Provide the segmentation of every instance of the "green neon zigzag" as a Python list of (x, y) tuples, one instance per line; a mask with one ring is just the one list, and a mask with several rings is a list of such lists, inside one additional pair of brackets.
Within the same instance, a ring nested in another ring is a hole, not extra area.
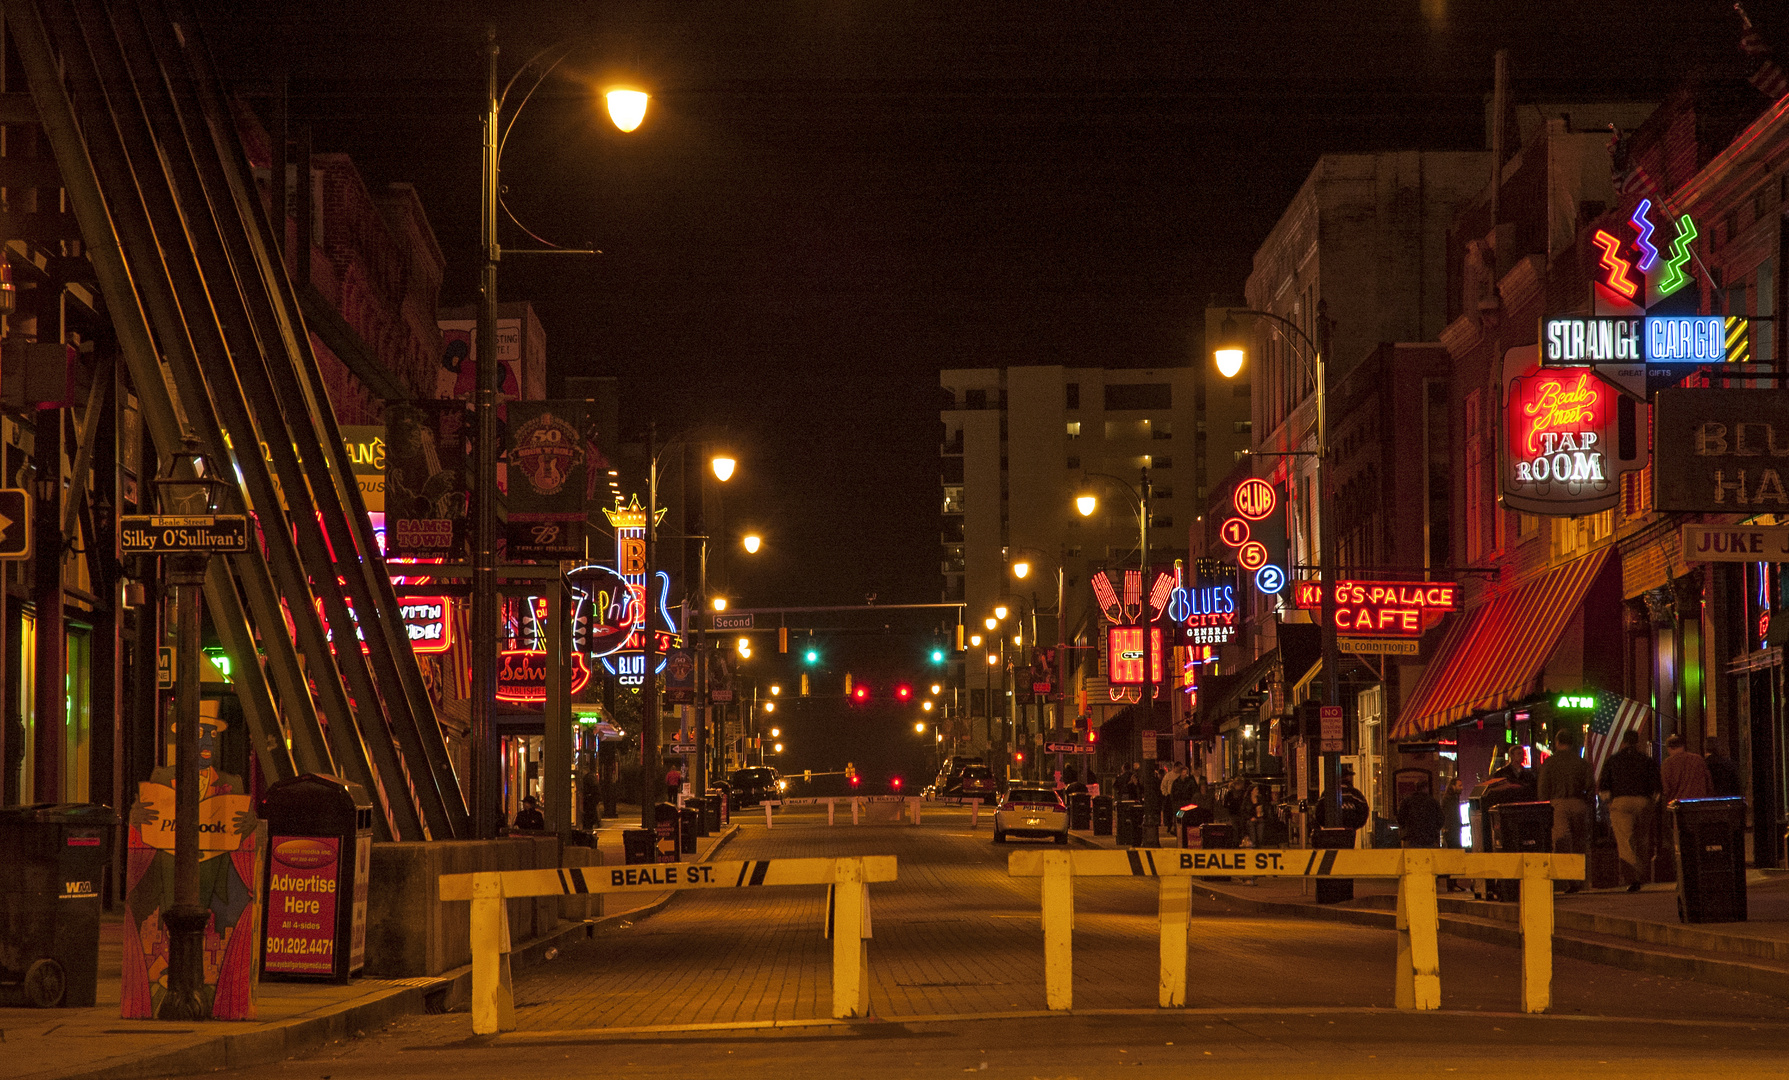
[(1659, 284), (1659, 297), (1664, 298), (1679, 290), (1689, 280), (1682, 267), (1690, 258), (1689, 245), (1700, 236), (1693, 221), (1687, 214), (1677, 217), (1677, 232), (1671, 246), (1671, 254), (1665, 263), (1665, 273)]

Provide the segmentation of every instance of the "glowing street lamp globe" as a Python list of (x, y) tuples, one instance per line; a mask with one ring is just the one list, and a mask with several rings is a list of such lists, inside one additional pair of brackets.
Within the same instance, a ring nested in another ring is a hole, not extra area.
[(762, 538), (755, 534), (748, 534), (743, 539), (743, 545), (745, 550), (749, 553), (755, 554), (759, 551), (762, 544)]
[(1098, 503), (1097, 497), (1089, 494), (1077, 497), (1075, 501), (1078, 512), (1084, 517), (1090, 517), (1096, 511)]
[(637, 129), (643, 121), (650, 97), (646, 92), (637, 89), (617, 87), (606, 91), (605, 98), (610, 118), (617, 128), (625, 133), (630, 133)]

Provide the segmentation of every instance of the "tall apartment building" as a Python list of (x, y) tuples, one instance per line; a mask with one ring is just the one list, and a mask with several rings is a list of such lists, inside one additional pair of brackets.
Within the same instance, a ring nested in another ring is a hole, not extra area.
[[(965, 618), (976, 633), (996, 603), (1018, 599), (1037, 613), (1037, 638), (1045, 646), (1055, 643), (1056, 572), (1061, 567), (1067, 641), (1096, 642), (1089, 620), (1097, 618), (1088, 576), (1103, 567), (1135, 566), (1141, 536), (1136, 491), (1147, 468), (1151, 487), (1150, 562), (1159, 565), (1184, 557), (1187, 527), (1202, 503), (1197, 482), (1208, 446), (1200, 430), (1198, 368), (1120, 369), (1027, 366), (943, 371), (942, 516), (943, 598), (966, 601)], [(973, 713), (983, 709), (981, 655), (971, 649), (967, 677)], [(1121, 704), (1089, 694), (1089, 715), (1096, 726)], [(1098, 512), (1085, 519), (1075, 508), (1075, 498), (1084, 492), (1099, 496)], [(1096, 676), (1095, 652), (1071, 653), (1083, 678)], [(1024, 557), (1036, 568), (1023, 582), (1010, 573), (1011, 564)], [(1226, 463), (1213, 470), (1219, 476), (1228, 471), (1235, 433), (1223, 441)]]

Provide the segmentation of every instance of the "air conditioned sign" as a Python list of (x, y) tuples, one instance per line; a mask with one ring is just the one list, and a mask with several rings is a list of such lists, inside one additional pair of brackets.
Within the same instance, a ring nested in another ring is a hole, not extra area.
[(1537, 362), (1538, 346), (1510, 350), (1505, 357), (1505, 391), (1501, 463), (1503, 503), (1507, 508), (1542, 515), (1576, 515), (1608, 509), (1619, 499), (1619, 474), (1644, 467), (1648, 456), (1645, 435), (1645, 406), (1623, 395), (1588, 367), (1543, 367)]
[(1661, 511), (1744, 514), (1789, 512), (1789, 487), (1785, 487), (1785, 474), (1789, 474), (1789, 396), (1777, 389), (1735, 389), (1687, 388), (1660, 391), (1656, 401), (1654, 438), (1659, 451), (1654, 470), (1654, 507)]

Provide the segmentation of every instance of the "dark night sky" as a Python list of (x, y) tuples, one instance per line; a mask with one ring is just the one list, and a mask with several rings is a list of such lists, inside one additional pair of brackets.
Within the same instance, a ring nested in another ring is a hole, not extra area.
[[(758, 605), (937, 599), (937, 372), (944, 367), (1045, 363), (1135, 366), (1187, 363), (1207, 295), (1239, 292), (1252, 254), (1320, 152), (1480, 146), (1494, 49), (1510, 47), (1517, 101), (1657, 96), (1694, 67), (1736, 68), (1738, 23), (1724, 0), (1525, 4), (1495, 0), (1252, 4), (1118, 0), (790, 0), (429, 3), (232, 5), (209, 33), (228, 73), (263, 82), (289, 62), (296, 117), (313, 123), (317, 149), (350, 152), (371, 181), (416, 183), (450, 262), (444, 304), (473, 300), (483, 26), (497, 18), (505, 77), (534, 50), (576, 33), (592, 40), (544, 85), (517, 125), (503, 162), (511, 207), (534, 232), (569, 246), (592, 240), (606, 255), (505, 262), (502, 298), (534, 300), (546, 327), (554, 372), (622, 376), (624, 417), (668, 431), (701, 421), (736, 432), (743, 473), (727, 491), (728, 517), (763, 527), (778, 555), (735, 587)], [(615, 132), (592, 106), (586, 80), (631, 71), (656, 93), (646, 124), (630, 137)]]

